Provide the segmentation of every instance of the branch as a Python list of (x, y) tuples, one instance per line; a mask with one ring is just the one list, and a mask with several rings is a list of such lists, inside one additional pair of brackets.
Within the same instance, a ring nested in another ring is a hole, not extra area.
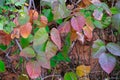
[(28, 11), (30, 10), (32, 4), (32, 0), (29, 0), (29, 4)]
[(22, 51), (22, 48), (20, 44), (16, 38), (15, 41), (20, 51)]

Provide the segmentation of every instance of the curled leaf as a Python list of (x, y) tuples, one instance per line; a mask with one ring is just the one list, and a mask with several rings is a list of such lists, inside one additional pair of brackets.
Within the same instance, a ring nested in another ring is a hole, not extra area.
[(14, 29), (11, 34), (11, 39), (18, 38), (20, 38), (20, 28), (14, 28)]

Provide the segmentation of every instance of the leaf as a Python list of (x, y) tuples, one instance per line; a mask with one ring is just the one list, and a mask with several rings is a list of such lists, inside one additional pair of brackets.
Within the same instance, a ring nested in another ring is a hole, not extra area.
[(86, 36), (88, 41), (91, 41), (93, 36), (91, 29), (87, 26), (85, 26), (84, 28), (83, 26), (84, 35)]
[(59, 31), (55, 28), (52, 28), (51, 33), (50, 31), (51, 40), (57, 45), (58, 49), (61, 49), (62, 45), (61, 44), (61, 39)]
[(4, 24), (0, 23), (0, 30), (3, 30), (3, 25)]
[(0, 73), (3, 72), (5, 72), (5, 64), (1, 59), (0, 61)]
[(120, 4), (119, 6), (120, 2), (119, 0), (118, 0), (115, 5), (115, 6), (119, 11), (120, 13)]
[(103, 12), (97, 9), (95, 9), (93, 13), (94, 18), (97, 20), (101, 20), (103, 16)]
[(66, 33), (70, 32), (70, 30), (71, 26), (69, 21), (66, 22), (62, 24), (58, 27), (59, 32), (63, 34), (64, 33), (68, 34)]
[(30, 22), (29, 22), (24, 25), (20, 26), (20, 33), (23, 38), (27, 38), (31, 33), (32, 29), (32, 26)]
[(104, 29), (103, 25), (100, 21), (96, 20), (93, 22), (95, 26), (96, 27), (100, 29)]
[(46, 17), (41, 15), (40, 17), (40, 21), (39, 28), (46, 27), (48, 22), (47, 18)]
[(71, 42), (76, 40), (78, 37), (77, 33), (72, 27), (71, 32), (71, 37), (70, 38)]
[(29, 80), (29, 77), (25, 74), (21, 74), (18, 78), (18, 80)]
[(66, 72), (64, 76), (64, 80), (77, 80), (77, 77), (75, 73), (71, 72)]
[(118, 29), (119, 34), (120, 32), (120, 13), (113, 15), (112, 18), (112, 25), (117, 31)]
[(18, 38), (20, 38), (20, 28), (14, 28), (11, 34), (11, 39)]
[(98, 38), (95, 42), (94, 40), (94, 44), (92, 46), (92, 56), (95, 58), (99, 58), (100, 55), (106, 51), (105, 45), (103, 41), (99, 39)]
[(82, 42), (82, 44), (84, 44), (85, 38), (84, 39), (84, 34), (79, 32), (77, 32), (78, 38), (78, 40)]
[(47, 17), (48, 21), (49, 22), (53, 20), (53, 14), (51, 9), (43, 9), (42, 11), (45, 16)]
[(29, 10), (29, 12), (30, 22), (33, 23), (33, 21), (38, 19), (38, 12), (35, 10)]
[(56, 55), (58, 49), (56, 45), (50, 41), (47, 42), (47, 43), (45, 52), (48, 59), (49, 60), (54, 56)]
[(45, 53), (44, 52), (40, 52), (39, 54), (38, 52), (37, 58), (38, 64), (44, 68), (48, 69), (52, 68), (50, 66), (50, 60), (47, 58)]
[(41, 77), (41, 68), (37, 61), (29, 61), (28, 63), (27, 61), (26, 68), (27, 72), (31, 79), (34, 79), (39, 77), (40, 75)]
[(110, 53), (111, 52), (113, 55), (120, 56), (120, 46), (118, 44), (112, 43), (108, 43), (106, 46), (106, 47)]
[(86, 5), (84, 6), (89, 6), (91, 4), (90, 0), (82, 0), (82, 2)]
[(89, 74), (91, 69), (90, 66), (80, 65), (81, 66), (77, 66), (76, 70), (76, 74), (81, 77), (86, 76)]
[(19, 26), (18, 17), (16, 17), (13, 21), (16, 26)]
[(8, 34), (5, 32), (1, 30), (0, 31), (0, 44), (7, 45), (9, 45), (11, 41), (11, 39), (10, 34)]
[(94, 29), (94, 25), (92, 19), (92, 17), (87, 17), (86, 20), (86, 26), (90, 28), (91, 31), (95, 30)]
[(77, 30), (75, 31), (80, 32), (85, 24), (85, 18), (82, 16), (78, 16), (76, 17), (72, 17), (71, 22), (71, 24), (74, 30)]
[(48, 34), (45, 28), (41, 28), (35, 33), (33, 41), (33, 47), (37, 53), (39, 53), (41, 48), (43, 49), (45, 45), (45, 41), (46, 42), (48, 38)]
[(24, 48), (20, 53), (20, 56), (24, 57), (28, 57), (31, 58), (35, 57), (36, 54), (35, 53), (33, 49), (29, 47)]
[(109, 74), (112, 72), (116, 64), (116, 58), (110, 54), (102, 53), (99, 58), (99, 61), (100, 65), (104, 71), (108, 73)]

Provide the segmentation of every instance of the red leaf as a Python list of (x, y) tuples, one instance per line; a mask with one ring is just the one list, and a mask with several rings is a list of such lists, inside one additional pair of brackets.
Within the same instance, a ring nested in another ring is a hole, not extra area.
[(41, 15), (40, 18), (40, 22), (39, 27), (41, 28), (42, 27), (46, 27), (47, 23), (48, 23), (48, 19), (44, 16)]
[(52, 28), (51, 33), (50, 31), (51, 39), (57, 46), (59, 50), (60, 48), (61, 50), (61, 39), (59, 31), (55, 28)]
[(26, 23), (26, 24), (21, 26), (20, 29), (20, 33), (23, 38), (27, 38), (30, 34), (32, 30), (32, 26), (30, 22)]
[(11, 41), (11, 37), (10, 34), (5, 33), (4, 31), (0, 30), (0, 45), (2, 43), (4, 45), (9, 45)]
[(99, 58), (99, 62), (103, 70), (109, 74), (112, 72), (116, 64), (116, 60), (115, 57), (110, 54), (102, 53)]
[(38, 18), (38, 12), (35, 10), (29, 10), (30, 22), (33, 23), (33, 20), (37, 20)]
[(41, 68), (37, 61), (29, 61), (28, 63), (27, 61), (26, 68), (27, 72), (31, 79), (34, 79), (39, 77), (40, 75), (41, 77)]
[(69, 21), (68, 21), (64, 23), (58, 27), (59, 32), (62, 33), (66, 33), (70, 32), (71, 25)]
[(20, 28), (14, 28), (14, 29), (11, 34), (11, 38), (13, 39), (16, 38), (20, 38)]
[(82, 16), (78, 16), (76, 17), (72, 17), (71, 22), (71, 24), (74, 30), (77, 30), (75, 31), (80, 32), (85, 24), (85, 18)]

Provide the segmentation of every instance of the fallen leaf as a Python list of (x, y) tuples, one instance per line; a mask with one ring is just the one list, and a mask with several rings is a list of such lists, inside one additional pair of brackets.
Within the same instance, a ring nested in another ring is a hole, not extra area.
[(14, 28), (11, 34), (11, 39), (18, 38), (20, 38), (20, 28)]
[(52, 28), (51, 33), (50, 31), (51, 40), (57, 45), (58, 49), (61, 49), (62, 45), (61, 44), (61, 39), (59, 31), (55, 28)]
[(32, 79), (39, 78), (37, 77), (41, 76), (41, 68), (37, 61), (29, 61), (28, 63), (27, 61), (26, 68), (27, 72), (30, 78)]
[(78, 16), (76, 17), (72, 17), (71, 20), (71, 24), (74, 30), (77, 30), (75, 31), (80, 32), (85, 24), (85, 18), (82, 16)]
[(31, 33), (32, 29), (32, 26), (30, 22), (29, 22), (24, 25), (20, 26), (20, 33), (23, 38), (27, 38)]
[(7, 45), (9, 45), (11, 41), (11, 38), (10, 34), (8, 34), (5, 32), (1, 30), (0, 31), (0, 44)]
[(36, 54), (35, 53), (33, 49), (29, 47), (24, 48), (20, 53), (20, 56), (24, 57), (28, 58), (27, 57), (31, 58), (35, 57)]
[(76, 70), (76, 74), (81, 77), (86, 76), (89, 74), (91, 69), (90, 66), (80, 65), (81, 66), (77, 66)]
[(102, 53), (99, 58), (99, 61), (100, 65), (104, 71), (108, 73), (109, 74), (112, 72), (116, 64), (116, 59), (113, 55), (105, 53)]

